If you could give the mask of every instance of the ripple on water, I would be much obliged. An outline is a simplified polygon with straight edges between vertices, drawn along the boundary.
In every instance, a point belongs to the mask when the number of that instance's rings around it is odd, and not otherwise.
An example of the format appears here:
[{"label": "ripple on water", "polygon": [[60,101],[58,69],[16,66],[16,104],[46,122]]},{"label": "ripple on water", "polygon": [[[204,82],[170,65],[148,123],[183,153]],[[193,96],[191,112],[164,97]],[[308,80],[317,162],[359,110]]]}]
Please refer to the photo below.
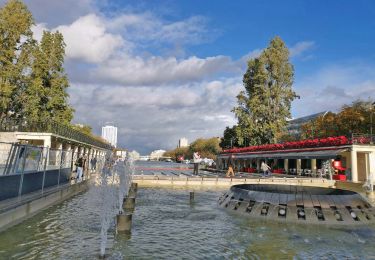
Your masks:
[{"label": "ripple on water", "polygon": [[[108,259],[265,259],[306,259],[355,258],[360,259],[373,258],[375,254],[373,246],[375,242],[375,227],[368,227],[357,229],[330,229],[323,227],[297,226],[254,220],[218,208],[216,202],[222,192],[212,191],[196,191],[194,203],[189,204],[189,190],[153,189],[138,190],[137,206],[133,216],[133,229],[131,235],[115,235],[113,221],[110,227],[108,241]],[[99,251],[100,237],[100,229],[99,216],[101,207],[100,200],[95,199],[97,190],[93,188],[88,191],[49,209],[10,229],[0,235],[0,259],[96,259]]]}]

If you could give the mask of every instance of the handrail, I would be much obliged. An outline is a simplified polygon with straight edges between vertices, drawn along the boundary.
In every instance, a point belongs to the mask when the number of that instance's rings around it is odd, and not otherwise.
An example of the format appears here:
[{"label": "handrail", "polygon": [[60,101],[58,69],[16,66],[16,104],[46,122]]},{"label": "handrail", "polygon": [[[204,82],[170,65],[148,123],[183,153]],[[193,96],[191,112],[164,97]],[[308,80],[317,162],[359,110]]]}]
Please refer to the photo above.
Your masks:
[{"label": "handrail", "polygon": [[71,127],[67,125],[61,124],[54,121],[37,121],[17,120],[11,119],[13,120],[3,120],[0,124],[0,131],[5,132],[46,132],[55,134],[84,143],[95,146],[105,149],[112,149],[113,147],[109,144],[98,140]]}]

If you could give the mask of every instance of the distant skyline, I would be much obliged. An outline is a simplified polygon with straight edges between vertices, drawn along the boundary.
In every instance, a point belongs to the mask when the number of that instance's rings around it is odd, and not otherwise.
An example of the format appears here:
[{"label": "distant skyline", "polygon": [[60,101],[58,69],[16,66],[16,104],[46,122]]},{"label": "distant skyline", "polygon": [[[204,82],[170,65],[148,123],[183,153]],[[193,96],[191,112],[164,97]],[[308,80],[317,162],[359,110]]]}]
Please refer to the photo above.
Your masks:
[{"label": "distant skyline", "polygon": [[[201,137],[221,136],[224,129],[236,122],[231,110],[236,104],[236,96],[242,88],[242,76],[246,68],[246,60],[259,54],[274,36],[279,35],[290,49],[292,62],[295,69],[294,90],[302,97],[292,104],[292,117],[298,117],[327,110],[336,111],[344,104],[348,104],[359,98],[366,99],[375,97],[375,1],[368,0],[314,1],[251,1],[247,0],[229,1],[200,1],[178,0],[153,1],[133,0],[126,1],[64,0],[26,0],[27,4],[35,17],[36,24],[33,30],[36,38],[40,38],[43,29],[58,30],[63,33],[67,46],[65,67],[70,80],[70,102],[76,111],[74,122],[91,125],[96,134],[100,134],[101,126],[107,121],[115,122],[118,129],[118,146],[148,154],[154,149],[173,149],[182,135],[192,141]],[[0,0],[1,6],[6,1]]]}]

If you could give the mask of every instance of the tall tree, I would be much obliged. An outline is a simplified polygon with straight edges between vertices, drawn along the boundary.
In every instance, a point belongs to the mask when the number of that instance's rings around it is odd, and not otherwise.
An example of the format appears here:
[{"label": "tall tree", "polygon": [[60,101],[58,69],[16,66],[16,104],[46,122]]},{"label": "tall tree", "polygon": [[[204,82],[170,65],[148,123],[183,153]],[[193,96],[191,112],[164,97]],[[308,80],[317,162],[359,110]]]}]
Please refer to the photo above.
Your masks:
[{"label": "tall tree", "polygon": [[31,58],[30,52],[35,42],[32,38],[32,34],[31,27],[34,22],[32,15],[25,5],[21,1],[15,0],[9,0],[0,10],[0,122],[7,118],[13,118],[20,117],[20,110],[22,106],[22,103],[19,98],[21,93],[25,90],[27,84],[27,80]]},{"label": "tall tree", "polygon": [[292,89],[294,71],[293,67],[289,60],[289,51],[285,44],[280,37],[275,37],[270,43],[268,47],[262,52],[258,58],[248,60],[248,67],[243,79],[245,90],[240,92],[237,97],[238,101],[238,106],[233,109],[233,111],[238,120],[238,125],[236,132],[239,144],[244,145],[246,138],[251,145],[271,143],[277,142],[277,138],[286,126],[286,119],[291,117],[290,110],[292,101],[297,97],[296,93]]},{"label": "tall tree", "polygon": [[65,51],[65,45],[62,34],[58,32],[53,33],[44,31],[40,44],[35,47],[33,51],[34,61],[32,65],[32,70],[30,83],[23,96],[24,105],[24,113],[25,117],[31,120],[52,120],[60,123],[69,124],[73,116],[73,110],[68,103],[68,98],[69,96],[66,90],[69,86],[69,83],[63,67]]}]

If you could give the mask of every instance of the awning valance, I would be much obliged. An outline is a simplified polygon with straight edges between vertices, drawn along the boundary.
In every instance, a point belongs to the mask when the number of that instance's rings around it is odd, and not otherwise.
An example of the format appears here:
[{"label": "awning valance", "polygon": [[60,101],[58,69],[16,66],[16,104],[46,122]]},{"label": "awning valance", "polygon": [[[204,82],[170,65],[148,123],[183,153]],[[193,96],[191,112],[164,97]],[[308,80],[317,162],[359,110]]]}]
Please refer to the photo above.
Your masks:
[{"label": "awning valance", "polygon": [[[250,159],[261,158],[284,159],[332,159],[336,158],[339,154],[348,150],[349,149],[329,149],[331,150],[309,151],[305,151],[297,152],[299,151],[289,152],[264,153],[240,154],[233,154],[235,160],[236,159]],[[224,155],[219,155],[218,158],[225,159],[229,157],[229,153]]]}]

